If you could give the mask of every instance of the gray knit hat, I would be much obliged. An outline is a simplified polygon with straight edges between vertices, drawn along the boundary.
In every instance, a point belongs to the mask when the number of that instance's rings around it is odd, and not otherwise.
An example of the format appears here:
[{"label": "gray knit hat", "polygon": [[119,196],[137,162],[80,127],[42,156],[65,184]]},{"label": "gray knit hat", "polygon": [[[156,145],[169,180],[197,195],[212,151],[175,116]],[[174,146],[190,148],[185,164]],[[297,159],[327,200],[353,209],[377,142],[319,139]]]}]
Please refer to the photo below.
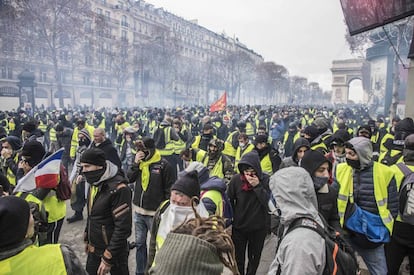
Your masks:
[{"label": "gray knit hat", "polygon": [[220,260],[215,247],[211,244],[195,236],[175,233],[169,233],[166,238],[164,243],[156,255],[153,267],[149,270],[149,274],[188,275],[221,275],[224,267]]}]

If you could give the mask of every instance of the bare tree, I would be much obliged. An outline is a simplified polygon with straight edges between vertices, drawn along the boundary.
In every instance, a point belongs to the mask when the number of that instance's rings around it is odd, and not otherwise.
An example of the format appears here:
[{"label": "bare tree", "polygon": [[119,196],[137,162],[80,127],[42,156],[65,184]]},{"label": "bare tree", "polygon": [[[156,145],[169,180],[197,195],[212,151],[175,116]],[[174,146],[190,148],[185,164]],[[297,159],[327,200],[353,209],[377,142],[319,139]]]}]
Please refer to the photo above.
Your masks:
[{"label": "bare tree", "polygon": [[62,52],[68,52],[72,49],[79,47],[81,42],[85,40],[85,30],[84,26],[81,22],[86,22],[88,18],[93,18],[94,14],[91,10],[89,1],[83,0],[58,0],[54,1],[42,0],[36,1],[20,1],[16,4],[21,13],[16,21],[19,32],[19,42],[33,49],[36,49],[39,54],[37,58],[41,58],[45,64],[47,60],[53,67],[55,84],[57,85],[57,93],[59,97],[59,105],[63,108],[63,103],[62,84],[65,78],[65,74],[64,65],[61,58]]},{"label": "bare tree", "polygon": [[288,92],[289,80],[289,73],[287,69],[283,65],[279,65],[273,62],[263,62],[257,66],[256,71],[257,77],[256,82],[256,86],[264,93],[265,97],[274,102],[275,97],[277,94],[286,93]]}]

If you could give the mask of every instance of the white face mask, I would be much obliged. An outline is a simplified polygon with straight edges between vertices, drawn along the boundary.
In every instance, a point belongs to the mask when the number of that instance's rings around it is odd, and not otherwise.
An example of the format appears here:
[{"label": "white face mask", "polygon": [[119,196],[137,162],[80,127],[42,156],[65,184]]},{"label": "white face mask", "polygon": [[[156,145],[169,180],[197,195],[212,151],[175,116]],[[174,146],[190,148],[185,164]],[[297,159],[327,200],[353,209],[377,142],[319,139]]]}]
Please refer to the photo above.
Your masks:
[{"label": "white face mask", "polygon": [[247,144],[239,142],[239,146],[242,147],[243,147]]},{"label": "white face mask", "polygon": [[173,227],[175,227],[181,224],[186,220],[188,220],[194,217],[194,213],[191,206],[181,206],[174,204],[171,203],[169,207],[169,208],[171,215],[168,215],[169,220],[170,218],[169,224]]}]

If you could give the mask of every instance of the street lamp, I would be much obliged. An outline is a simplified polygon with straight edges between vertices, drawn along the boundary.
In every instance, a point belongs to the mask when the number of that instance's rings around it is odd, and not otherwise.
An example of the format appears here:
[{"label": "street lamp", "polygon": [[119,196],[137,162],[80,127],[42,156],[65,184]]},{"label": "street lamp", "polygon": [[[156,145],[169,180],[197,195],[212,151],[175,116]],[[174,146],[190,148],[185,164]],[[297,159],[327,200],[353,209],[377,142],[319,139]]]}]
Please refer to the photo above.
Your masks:
[{"label": "street lamp", "polygon": [[19,88],[19,106],[20,108],[25,107],[22,105],[26,102],[22,102],[22,94],[26,95],[29,103],[30,102],[31,103],[32,115],[34,115],[35,102],[35,98],[34,89],[37,85],[34,81],[35,80],[35,76],[33,72],[31,72],[27,69],[26,69],[18,75],[19,83],[18,81],[17,85]]}]

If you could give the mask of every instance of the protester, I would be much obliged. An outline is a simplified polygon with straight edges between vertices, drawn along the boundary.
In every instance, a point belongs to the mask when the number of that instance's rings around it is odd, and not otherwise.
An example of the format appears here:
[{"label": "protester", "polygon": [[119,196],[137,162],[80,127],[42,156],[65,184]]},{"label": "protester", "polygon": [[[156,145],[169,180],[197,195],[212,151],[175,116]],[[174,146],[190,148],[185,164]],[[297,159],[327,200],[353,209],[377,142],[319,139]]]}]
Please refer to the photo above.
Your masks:
[{"label": "protester", "polygon": [[328,224],[329,225],[338,231],[340,231],[341,227],[339,222],[339,218],[337,204],[337,191],[328,183],[330,179],[330,172],[332,168],[332,164],[325,157],[320,151],[309,150],[305,152],[300,165],[308,172],[312,179],[316,193],[318,204],[318,210]]},{"label": "protester", "polygon": [[176,178],[174,171],[166,159],[162,158],[159,152],[155,147],[154,139],[148,137],[144,137],[137,146],[138,151],[135,157],[134,163],[128,171],[128,178],[130,183],[135,183],[133,204],[134,212],[135,235],[136,247],[136,274],[140,275],[144,274],[145,268],[147,261],[147,234],[151,229],[152,222],[157,209],[163,201],[168,200],[170,196],[170,189]]},{"label": "protester", "polygon": [[0,274],[17,274],[21,275],[40,274],[77,274],[82,275],[86,273],[75,253],[68,245],[60,244],[52,244],[41,246],[36,246],[32,244],[31,238],[34,233],[34,220],[30,210],[29,204],[23,199],[13,196],[0,197]]},{"label": "protester", "polygon": [[[233,176],[228,185],[227,193],[234,212],[234,216],[232,228],[232,239],[235,245],[237,266],[241,275],[252,275],[256,273],[260,260],[265,238],[270,228],[270,218],[268,204],[270,198],[269,181],[269,176],[263,173],[260,164],[258,153],[256,151],[252,151],[243,156],[238,165],[240,173]],[[248,257],[247,272],[245,269],[246,247],[248,251]]]},{"label": "protester", "polygon": [[[273,175],[270,180],[270,187],[280,212],[280,219],[281,225],[287,229],[292,222],[299,218],[308,218],[322,226],[324,226],[319,216],[317,199],[313,182],[308,172],[304,169],[300,167],[289,167],[280,170]],[[325,265],[325,240],[316,232],[307,228],[297,228],[282,238],[277,250],[276,256],[269,268],[268,274],[276,274],[297,275],[302,274],[313,275],[322,275]]]},{"label": "protester", "polygon": [[184,172],[171,187],[171,194],[170,199],[162,203],[155,213],[151,229],[151,237],[149,247],[147,266],[147,271],[152,266],[158,264],[153,261],[156,254],[163,245],[168,233],[178,226],[185,222],[187,220],[194,217],[194,213],[192,207],[192,199],[195,198],[197,204],[196,209],[201,217],[207,217],[209,214],[202,201],[200,203],[200,184],[196,170],[191,172]]},{"label": "protester", "polygon": [[95,148],[91,148],[82,153],[80,160],[82,172],[90,186],[88,194],[88,218],[84,234],[84,239],[88,256],[86,265],[86,269],[89,274],[105,274],[107,273],[128,275],[128,254],[129,246],[127,240],[131,233],[132,226],[131,191],[126,184],[125,179],[120,173],[117,166],[106,159],[105,153],[101,149]]},{"label": "protester", "polygon": [[[398,213],[398,196],[396,182],[394,176],[394,172],[388,167],[372,160],[373,152],[371,140],[364,137],[356,137],[346,142],[346,163],[342,163],[338,165],[334,177],[339,185],[338,198],[338,210],[341,224],[348,235],[349,242],[356,251],[363,259],[371,274],[387,274],[387,267],[384,249],[384,243],[389,242],[389,238],[392,233],[394,220]],[[367,223],[362,226],[360,222],[362,214],[364,218],[370,218]]]}]

